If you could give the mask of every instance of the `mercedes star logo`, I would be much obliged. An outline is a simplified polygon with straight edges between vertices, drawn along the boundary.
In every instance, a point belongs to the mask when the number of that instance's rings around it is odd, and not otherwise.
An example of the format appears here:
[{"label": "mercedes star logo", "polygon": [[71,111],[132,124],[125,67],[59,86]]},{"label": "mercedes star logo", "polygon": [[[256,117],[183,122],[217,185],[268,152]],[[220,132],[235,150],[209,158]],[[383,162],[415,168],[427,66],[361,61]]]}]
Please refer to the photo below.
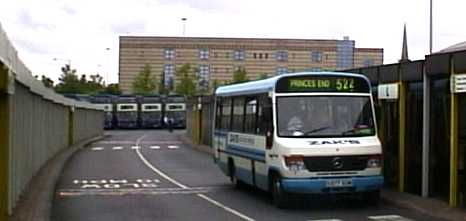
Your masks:
[{"label": "mercedes star logo", "polygon": [[341,158],[339,157],[334,157],[331,162],[331,166],[332,165],[334,169],[342,169],[343,167],[343,163]]}]

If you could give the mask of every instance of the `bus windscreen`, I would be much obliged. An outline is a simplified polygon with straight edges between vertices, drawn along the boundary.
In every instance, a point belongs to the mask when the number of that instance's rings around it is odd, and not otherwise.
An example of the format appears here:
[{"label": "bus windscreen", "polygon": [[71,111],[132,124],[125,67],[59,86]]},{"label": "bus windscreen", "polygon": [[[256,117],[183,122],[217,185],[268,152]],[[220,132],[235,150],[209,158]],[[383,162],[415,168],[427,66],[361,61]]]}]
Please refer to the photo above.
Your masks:
[{"label": "bus windscreen", "polygon": [[285,77],[278,80],[276,87],[276,93],[289,93],[312,92],[326,92],[349,93],[370,93],[370,86],[368,82],[364,79],[359,77],[347,76],[340,76],[322,75],[317,76],[297,76]]}]

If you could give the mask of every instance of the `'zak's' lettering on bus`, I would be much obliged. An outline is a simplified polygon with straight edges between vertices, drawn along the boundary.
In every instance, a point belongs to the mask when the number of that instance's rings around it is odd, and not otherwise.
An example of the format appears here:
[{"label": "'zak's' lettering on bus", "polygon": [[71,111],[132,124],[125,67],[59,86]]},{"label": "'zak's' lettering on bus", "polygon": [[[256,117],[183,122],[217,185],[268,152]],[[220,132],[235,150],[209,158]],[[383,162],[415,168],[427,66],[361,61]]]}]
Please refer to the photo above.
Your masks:
[{"label": "'zak's' lettering on bus", "polygon": [[276,76],[272,78],[245,83],[219,87],[216,91],[213,146],[215,162],[237,187],[247,184],[272,192],[274,203],[280,207],[286,207],[292,194],[331,194],[350,193],[361,194],[368,202],[377,202],[384,179],[381,174],[382,158],[382,147],[377,135],[373,101],[370,84],[365,76],[347,73],[316,72],[314,73],[299,73]]}]

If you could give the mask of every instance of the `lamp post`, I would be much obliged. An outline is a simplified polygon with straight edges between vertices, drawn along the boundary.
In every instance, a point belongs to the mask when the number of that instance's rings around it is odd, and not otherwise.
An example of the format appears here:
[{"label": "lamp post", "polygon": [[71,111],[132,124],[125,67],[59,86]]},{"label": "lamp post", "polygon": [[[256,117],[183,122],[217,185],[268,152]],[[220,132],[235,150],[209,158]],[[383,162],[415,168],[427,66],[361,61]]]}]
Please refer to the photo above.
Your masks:
[{"label": "lamp post", "polygon": [[108,84],[109,82],[108,75],[110,74],[108,73],[110,70],[110,63],[108,57],[110,54],[110,50],[112,50],[108,47],[106,48],[105,49],[108,54],[106,59],[107,67],[107,71],[105,73],[105,83]]},{"label": "lamp post", "polygon": [[433,0],[430,0],[430,40],[429,42],[430,46],[429,51],[430,53],[428,54],[432,54],[433,48]]},{"label": "lamp post", "polygon": [[181,18],[183,25],[183,37],[185,37],[186,25],[187,18],[186,17],[182,17],[184,18]]}]

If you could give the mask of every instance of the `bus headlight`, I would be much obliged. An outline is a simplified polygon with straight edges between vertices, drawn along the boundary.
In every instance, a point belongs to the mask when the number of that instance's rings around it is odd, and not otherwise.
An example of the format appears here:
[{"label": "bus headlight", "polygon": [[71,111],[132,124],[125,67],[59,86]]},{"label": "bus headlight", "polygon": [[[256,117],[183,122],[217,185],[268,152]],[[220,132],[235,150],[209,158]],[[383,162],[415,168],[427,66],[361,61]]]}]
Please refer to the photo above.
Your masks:
[{"label": "bus headlight", "polygon": [[380,168],[382,164],[382,156],[380,155],[372,155],[374,156],[369,156],[367,163],[367,168]]},{"label": "bus headlight", "polygon": [[296,172],[301,170],[305,170],[304,157],[301,155],[292,155],[290,156],[285,156],[285,163],[288,168],[292,171],[296,173]]}]

